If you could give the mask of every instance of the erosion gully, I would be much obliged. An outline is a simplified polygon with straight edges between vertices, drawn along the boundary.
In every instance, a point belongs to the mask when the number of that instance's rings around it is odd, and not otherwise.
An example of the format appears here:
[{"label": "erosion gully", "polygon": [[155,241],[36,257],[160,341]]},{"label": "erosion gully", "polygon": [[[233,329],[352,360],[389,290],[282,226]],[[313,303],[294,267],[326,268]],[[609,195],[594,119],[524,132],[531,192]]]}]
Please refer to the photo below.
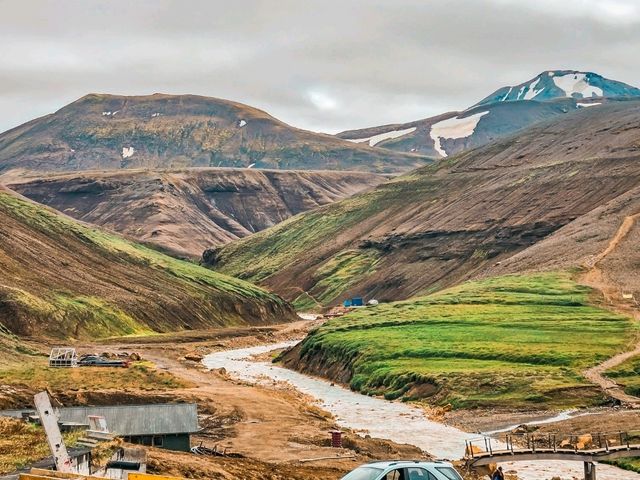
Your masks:
[{"label": "erosion gully", "polygon": [[[301,392],[316,399],[318,406],[334,415],[338,424],[362,434],[417,446],[437,458],[453,460],[460,459],[464,453],[465,440],[474,438],[478,436],[427,418],[422,410],[412,405],[363,395],[321,379],[313,377],[263,361],[256,361],[253,357],[275,350],[291,347],[298,342],[294,341],[216,352],[206,356],[202,362],[209,369],[225,368],[231,376],[254,383],[287,382]],[[517,472],[518,477],[523,480],[548,480],[555,477],[564,480],[583,479],[583,462],[549,461],[534,461],[504,464],[505,471]],[[611,466],[598,464],[598,480],[640,480],[640,475]],[[565,419],[567,414],[563,413],[555,417],[535,423],[548,423]]]}]

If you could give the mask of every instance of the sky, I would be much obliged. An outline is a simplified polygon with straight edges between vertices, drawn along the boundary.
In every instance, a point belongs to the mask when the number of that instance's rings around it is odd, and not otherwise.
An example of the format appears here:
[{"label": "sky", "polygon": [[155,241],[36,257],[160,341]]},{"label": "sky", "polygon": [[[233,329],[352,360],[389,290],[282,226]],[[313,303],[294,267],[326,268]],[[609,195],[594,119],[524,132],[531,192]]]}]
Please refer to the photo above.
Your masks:
[{"label": "sky", "polygon": [[550,68],[590,71],[640,87],[640,0],[224,0],[0,0],[0,132],[54,111],[88,93],[137,95],[157,93],[190,93],[229,99],[257,107],[294,126],[331,133],[349,129],[410,121],[468,107],[504,85],[519,84]]}]

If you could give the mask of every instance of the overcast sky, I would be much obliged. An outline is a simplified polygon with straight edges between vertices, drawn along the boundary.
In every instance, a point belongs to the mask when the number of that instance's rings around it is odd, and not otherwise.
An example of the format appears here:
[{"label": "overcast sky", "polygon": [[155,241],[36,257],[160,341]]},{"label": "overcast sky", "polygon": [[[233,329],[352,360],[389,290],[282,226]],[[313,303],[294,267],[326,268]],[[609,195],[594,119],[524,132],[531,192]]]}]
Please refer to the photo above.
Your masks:
[{"label": "overcast sky", "polygon": [[122,94],[189,93],[226,98],[258,107],[297,127],[329,132],[389,123],[410,121],[469,106],[501,86],[520,83],[547,69],[574,69],[595,71],[607,77],[640,86],[640,0],[224,0],[104,0],[0,0],[0,127],[2,131],[55,110],[89,92]]}]

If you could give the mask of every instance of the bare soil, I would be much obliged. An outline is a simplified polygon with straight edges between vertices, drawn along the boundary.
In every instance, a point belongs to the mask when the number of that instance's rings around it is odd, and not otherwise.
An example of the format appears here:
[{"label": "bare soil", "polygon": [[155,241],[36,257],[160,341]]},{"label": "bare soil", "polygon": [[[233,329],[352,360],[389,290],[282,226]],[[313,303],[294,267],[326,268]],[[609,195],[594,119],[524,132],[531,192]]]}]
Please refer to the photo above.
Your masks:
[{"label": "bare soil", "polygon": [[[193,359],[216,350],[241,347],[300,338],[318,322],[301,321],[275,327],[236,329],[233,337],[223,330],[164,336],[161,344],[155,336],[137,339],[132,343],[113,343],[85,346],[90,350],[113,352],[123,351],[140,353],[144,359],[152,361],[161,369],[178,377],[193,387],[175,389],[164,393],[162,397],[174,400],[198,401],[202,431],[192,438],[192,443],[226,449],[244,458],[211,458],[151,449],[151,471],[191,478],[211,478],[214,473],[221,478],[299,479],[337,479],[359,464],[376,459],[411,458],[424,458],[426,454],[415,447],[377,439],[360,437],[347,430],[344,435],[344,449],[331,449],[329,432],[337,427],[331,415],[315,406],[312,401],[292,388],[281,385],[268,387],[252,385],[228,377],[224,372],[208,371],[198,362],[184,359],[185,355]],[[142,399],[147,392],[139,392]]]}]

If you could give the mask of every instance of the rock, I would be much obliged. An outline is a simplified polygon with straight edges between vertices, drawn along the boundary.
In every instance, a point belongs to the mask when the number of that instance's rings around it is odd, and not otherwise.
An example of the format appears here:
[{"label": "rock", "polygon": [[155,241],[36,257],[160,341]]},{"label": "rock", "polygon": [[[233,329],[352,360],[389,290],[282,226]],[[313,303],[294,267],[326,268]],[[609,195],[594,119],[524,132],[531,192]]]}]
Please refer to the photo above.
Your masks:
[{"label": "rock", "polygon": [[134,352],[129,355],[129,359],[133,361],[140,361],[142,358],[140,354],[135,352]]},{"label": "rock", "polygon": [[191,353],[187,353],[184,357],[184,359],[189,361],[198,362],[202,361],[204,357],[200,354],[196,352],[189,352]]}]

